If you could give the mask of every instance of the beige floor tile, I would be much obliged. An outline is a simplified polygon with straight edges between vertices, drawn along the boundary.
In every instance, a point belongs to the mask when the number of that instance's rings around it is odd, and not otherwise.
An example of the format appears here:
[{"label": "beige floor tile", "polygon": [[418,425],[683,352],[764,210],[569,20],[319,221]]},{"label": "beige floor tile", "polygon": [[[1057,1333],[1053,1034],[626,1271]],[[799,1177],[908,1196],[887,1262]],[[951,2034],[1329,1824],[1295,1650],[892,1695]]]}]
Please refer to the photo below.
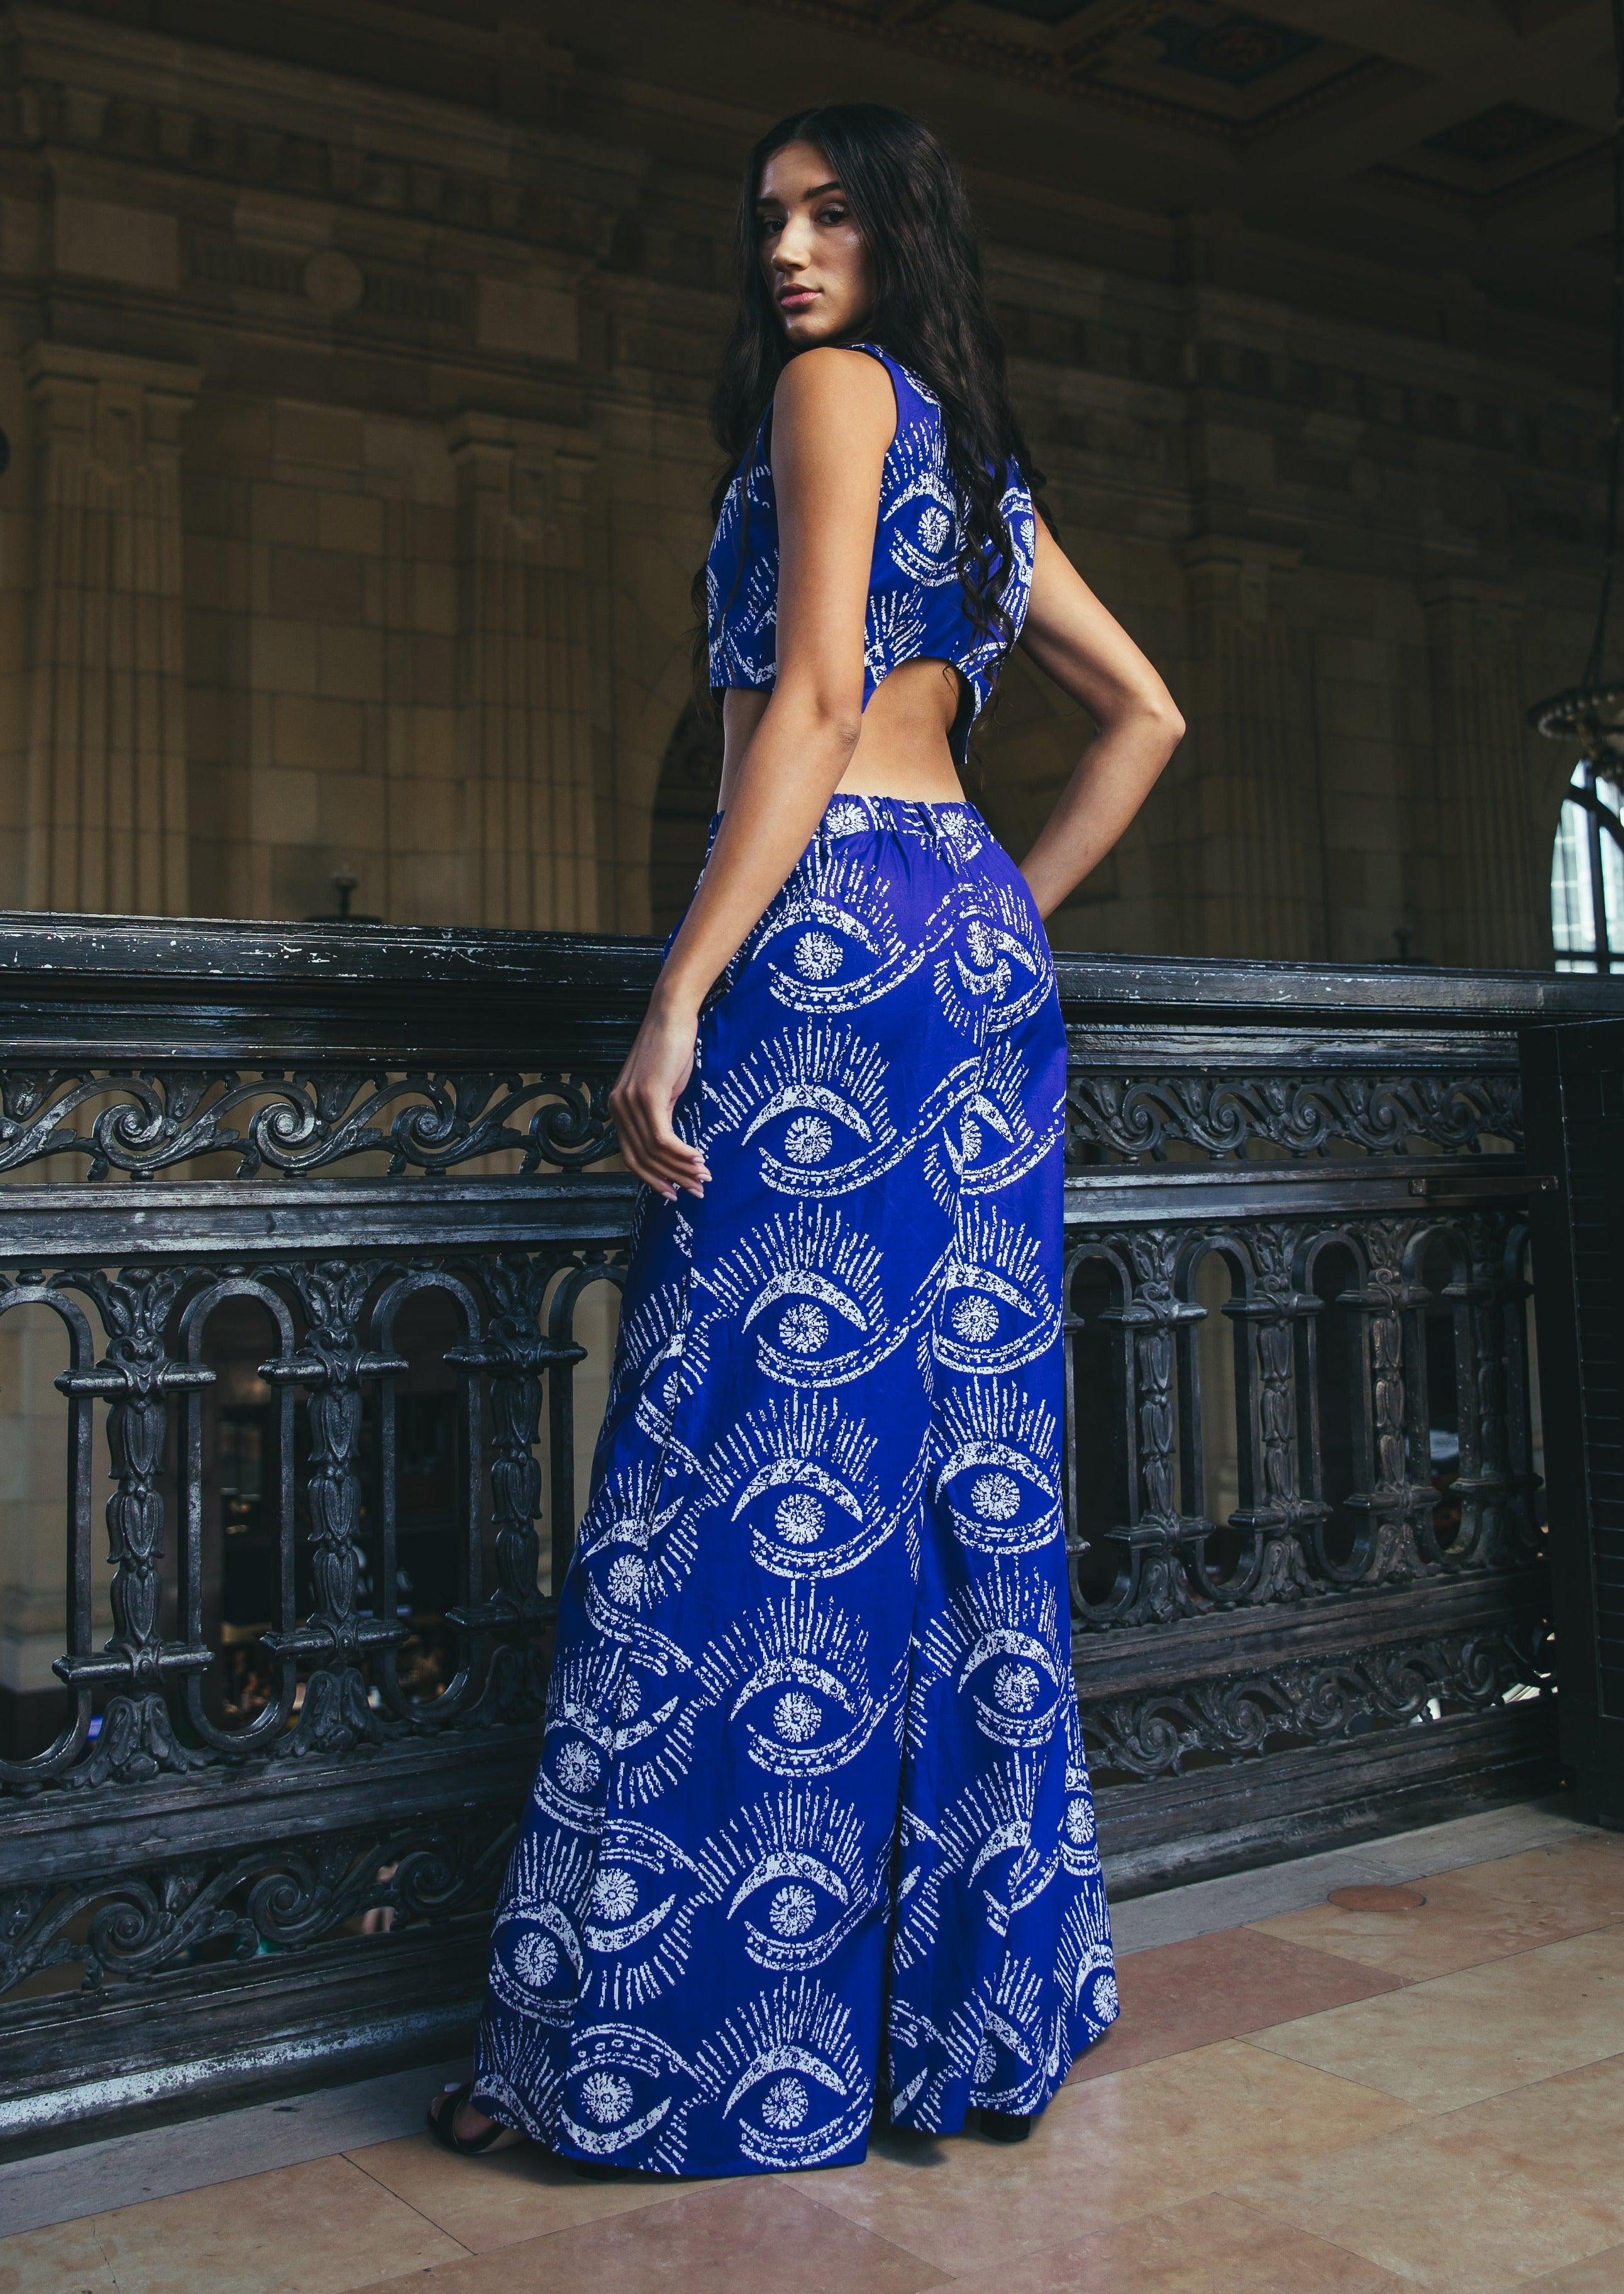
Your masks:
[{"label": "beige floor tile", "polygon": [[118,2294],[116,2283],[100,2242],[87,2223],[74,2223],[0,2239],[0,2294]]},{"label": "beige floor tile", "polygon": [[890,2139],[874,2145],[865,2164],[815,2177],[817,2200],[954,2274],[993,2272],[1011,2258],[1074,2240],[1082,2225],[1101,2226],[1166,2207],[1170,2193],[1194,2195],[1234,2181],[1256,2163],[1363,2140],[1412,2116],[1391,2099],[1298,2065],[1285,2078],[1276,2075],[1284,2062],[1241,2041],[1228,2041],[1061,2091],[1024,2144],[1012,2149],[967,2135],[931,2143]]},{"label": "beige floor tile", "polygon": [[1624,2294],[1624,2243],[1535,2281],[1531,2285],[1540,2294]]},{"label": "beige floor tile", "polygon": [[[1579,1899],[1603,1919],[1624,1917],[1624,1835],[1599,1830],[1582,1838],[1525,1851],[1514,1855],[1457,1867],[1446,1876],[1457,1878],[1483,1891],[1510,1897]],[[1425,1889],[1434,1883],[1425,1879],[1419,1883]]]},{"label": "beige floor tile", "polygon": [[1425,1894],[1426,1903],[1414,1911],[1389,1913],[1350,1912],[1327,1903],[1253,1924],[1248,1931],[1342,1956],[1407,1981],[1423,1980],[1562,1940],[1624,1917],[1624,1851],[1605,1836],[1533,1851],[1425,1877],[1416,1883]]},{"label": "beige floor tile", "polygon": [[777,2175],[683,2185],[663,2205],[617,2215],[404,2278],[379,2279],[369,2294],[916,2294],[940,2275],[933,2266],[822,2207]]},{"label": "beige floor tile", "polygon": [[1236,2184],[1231,2195],[1443,2294],[1496,2294],[1604,2254],[1624,2234],[1624,2058],[1617,2057],[1454,2111],[1413,2120],[1404,2128],[1317,2160],[1287,2161]]},{"label": "beige floor tile", "polygon": [[1399,1979],[1242,1926],[1126,1955],[1117,1963],[1122,2013],[1106,2034],[1079,2057],[1069,2077],[1071,2085],[1112,2075],[1159,2057],[1193,2050],[1394,1987]]},{"label": "beige floor tile", "polygon": [[[1065,2245],[1022,2257],[1018,2271],[1018,2294],[1404,2294],[1408,2283],[1362,2257],[1225,2197],[1203,2197],[1165,2213],[1138,2216]],[[948,2282],[953,2294],[1010,2294],[1010,2275],[1002,2267]]]},{"label": "beige floor tile", "polygon": [[1280,2054],[1400,2097],[1424,2111],[1446,2111],[1624,2051],[1624,1924],[1617,1924],[1254,2033],[1244,2045]]},{"label": "beige floor tile", "polygon": [[485,2160],[460,2160],[424,2135],[366,2147],[347,2154],[353,2162],[471,2251],[481,2252],[671,2198],[673,2185],[627,2176],[619,2182],[584,2178],[535,2145],[509,2149]]},{"label": "beige floor tile", "polygon": [[118,2294],[340,2294],[384,2275],[399,2275],[462,2253],[459,2243],[342,2157],[335,2156],[94,2217],[86,2225],[102,2242]]}]

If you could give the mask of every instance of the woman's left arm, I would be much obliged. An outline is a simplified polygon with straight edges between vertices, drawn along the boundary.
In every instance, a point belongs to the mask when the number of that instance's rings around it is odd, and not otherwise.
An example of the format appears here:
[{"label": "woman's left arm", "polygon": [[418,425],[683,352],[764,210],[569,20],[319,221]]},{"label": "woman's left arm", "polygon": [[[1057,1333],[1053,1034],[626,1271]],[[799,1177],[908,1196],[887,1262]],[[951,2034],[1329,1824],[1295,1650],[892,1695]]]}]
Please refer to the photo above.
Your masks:
[{"label": "woman's left arm", "polygon": [[1041,915],[1050,915],[1118,842],[1141,806],[1187,729],[1182,717],[1155,667],[1087,585],[1039,516],[1034,572],[1030,601],[1019,643],[1034,662],[1089,711],[1098,728],[1021,866]]}]

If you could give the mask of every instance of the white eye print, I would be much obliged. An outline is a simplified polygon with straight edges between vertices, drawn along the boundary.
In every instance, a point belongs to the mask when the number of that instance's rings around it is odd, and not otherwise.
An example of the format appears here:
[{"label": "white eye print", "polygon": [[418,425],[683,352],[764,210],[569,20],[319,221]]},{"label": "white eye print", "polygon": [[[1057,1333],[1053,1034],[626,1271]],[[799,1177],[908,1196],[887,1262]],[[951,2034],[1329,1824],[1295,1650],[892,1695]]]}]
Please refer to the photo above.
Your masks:
[{"label": "white eye print", "polygon": [[784,1786],[730,1819],[707,1844],[699,1860],[706,1883],[754,1962],[778,1972],[812,1969],[830,1957],[874,1905],[880,1891],[878,1849],[866,1845],[862,1821],[853,1804],[822,1786]]},{"label": "white eye print", "polygon": [[926,1695],[940,1683],[965,1699],[978,1730],[993,1745],[1033,1752],[1049,1745],[1072,1692],[1066,1634],[1055,1588],[1019,1559],[1000,1555],[931,1619],[919,1640],[919,1685]]},{"label": "white eye print", "polygon": [[706,1693],[740,1731],[745,1753],[766,1776],[790,1780],[830,1777],[856,1757],[896,1704],[906,1672],[906,1651],[900,1653],[895,1671],[883,1684],[871,1680],[869,1638],[861,1625],[815,1584],[792,1582],[781,1598],[774,1598],[724,1631],[707,1648],[699,1669]]},{"label": "white eye print", "polygon": [[590,1885],[591,1851],[587,1839],[576,1832],[522,1833],[509,1867],[493,1924],[489,1979],[494,1997],[517,2013],[544,2024],[561,2024],[568,2020],[584,1964],[579,1931]]},{"label": "white eye print", "polygon": [[[937,1358],[952,1370],[982,1377],[1008,1371],[1038,1360],[1058,1338],[1061,1326],[1059,1303],[1046,1278],[1037,1236],[989,1203],[974,1197],[959,1204],[953,1245],[944,1279],[944,1310],[932,1340]],[[979,1129],[967,1113],[959,1142],[967,1165],[981,1152]]]},{"label": "white eye print", "polygon": [[829,1579],[853,1569],[905,1525],[910,1533],[925,1468],[922,1455],[882,1489],[874,1467],[879,1441],[864,1417],[831,1393],[793,1389],[771,1397],[731,1423],[701,1461],[698,1480],[708,1500],[701,1533],[711,1542],[727,1531],[747,1533],[751,1559],[775,1577]]},{"label": "white eye print", "polygon": [[743,2156],[762,2167],[791,2168],[826,2164],[861,2139],[870,2111],[870,2095],[844,2003],[809,1976],[792,1977],[737,2009],[699,2052],[698,2066],[714,2105],[732,2129]]},{"label": "white eye print", "polygon": [[586,1989],[592,2005],[612,2011],[640,2011],[674,1983],[687,1970],[696,1918],[709,1899],[704,1879],[693,1859],[667,1834],[640,1820],[616,1816],[605,1820],[583,1936],[591,1956]]},{"label": "white eye print", "polygon": [[971,1550],[992,1555],[1032,1553],[1064,1533],[1059,1508],[1058,1420],[1046,1404],[1032,1402],[1012,1383],[989,1378],[944,1395],[934,1423],[930,1487],[959,1541]]},{"label": "white eye print", "polygon": [[572,2060],[559,2111],[559,2129],[573,2150],[590,2158],[610,2161],[630,2153],[662,2172],[680,2172],[687,2155],[687,2118],[700,2091],[696,2068],[658,2032],[623,2021],[576,2028],[570,2041]]}]

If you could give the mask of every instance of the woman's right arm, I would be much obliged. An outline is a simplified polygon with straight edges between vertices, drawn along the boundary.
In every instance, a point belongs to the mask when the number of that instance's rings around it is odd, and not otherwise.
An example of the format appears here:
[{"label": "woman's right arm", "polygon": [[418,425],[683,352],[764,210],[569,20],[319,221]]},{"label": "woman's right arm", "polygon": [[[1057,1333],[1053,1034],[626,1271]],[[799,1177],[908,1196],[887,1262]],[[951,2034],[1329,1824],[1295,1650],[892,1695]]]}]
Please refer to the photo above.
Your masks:
[{"label": "woman's right arm", "polygon": [[887,370],[865,353],[826,346],[799,353],[784,370],[775,391],[771,457],[779,524],[777,669],[771,696],[742,758],[703,874],[662,968],[646,1020],[608,1102],[627,1165],[663,1195],[673,1198],[678,1184],[699,1194],[708,1175],[698,1152],[678,1138],[669,1119],[690,1071],[699,1008],[709,989],[788,879],[845,771],[861,733],[866,611],[884,458],[895,426],[895,397]]},{"label": "woman's right arm", "polygon": [[1040,516],[1031,599],[1019,642],[1024,649],[1066,693],[1084,705],[1098,728],[1021,867],[1042,916],[1053,912],[1122,837],[1183,736],[1186,724],[1157,671],[1076,572]]}]

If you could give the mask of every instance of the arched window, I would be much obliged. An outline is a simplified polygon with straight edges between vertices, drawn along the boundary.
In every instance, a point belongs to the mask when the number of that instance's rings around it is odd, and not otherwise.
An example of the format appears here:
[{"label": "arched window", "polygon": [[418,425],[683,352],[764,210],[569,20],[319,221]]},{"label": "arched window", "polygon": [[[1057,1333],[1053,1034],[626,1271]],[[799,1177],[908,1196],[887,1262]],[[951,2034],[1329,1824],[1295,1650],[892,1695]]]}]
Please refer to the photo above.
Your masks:
[{"label": "arched window", "polygon": [[1568,797],[1563,803],[1554,851],[1552,874],[1552,917],[1556,970],[1563,972],[1624,975],[1624,785],[1599,772],[1592,761],[1585,758],[1576,767]]}]

